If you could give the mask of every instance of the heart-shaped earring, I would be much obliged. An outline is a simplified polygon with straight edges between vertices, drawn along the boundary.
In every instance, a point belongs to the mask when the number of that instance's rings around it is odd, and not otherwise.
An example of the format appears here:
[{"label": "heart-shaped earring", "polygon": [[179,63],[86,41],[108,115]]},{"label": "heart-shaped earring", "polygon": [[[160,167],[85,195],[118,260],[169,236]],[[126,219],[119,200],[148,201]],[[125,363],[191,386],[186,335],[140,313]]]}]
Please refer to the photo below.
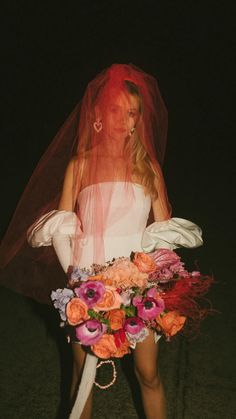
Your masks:
[{"label": "heart-shaped earring", "polygon": [[130,132],[130,136],[132,136],[133,132],[134,134],[135,128],[134,126],[133,128],[131,128]]},{"label": "heart-shaped earring", "polygon": [[94,122],[93,126],[95,131],[98,133],[102,130],[103,126],[102,128],[102,123],[100,119],[100,121],[98,120]]}]

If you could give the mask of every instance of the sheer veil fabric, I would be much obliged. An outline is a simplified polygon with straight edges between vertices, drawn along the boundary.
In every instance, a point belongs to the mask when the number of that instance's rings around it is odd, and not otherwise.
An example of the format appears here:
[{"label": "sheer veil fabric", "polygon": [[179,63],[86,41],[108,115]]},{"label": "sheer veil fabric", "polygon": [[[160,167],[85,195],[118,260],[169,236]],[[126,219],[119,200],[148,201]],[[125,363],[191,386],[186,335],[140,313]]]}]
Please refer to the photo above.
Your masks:
[{"label": "sheer veil fabric", "polygon": [[[166,219],[170,218],[171,211],[161,170],[165,151],[167,131],[167,112],[155,79],[133,65],[114,64],[100,73],[94,80],[89,83],[83,98],[66,121],[39,162],[24,192],[2,243],[0,253],[2,272],[1,283],[41,302],[48,303],[51,290],[65,284],[66,279],[51,248],[31,249],[27,244],[26,233],[33,222],[43,215],[58,207],[65,171],[69,163],[73,170],[72,210],[76,213],[78,222],[74,234],[75,238],[71,258],[71,264],[79,265],[81,242],[88,236],[93,236],[93,249],[90,262],[104,263],[103,231],[112,226],[116,219],[122,218],[135,199],[133,184],[142,185],[145,192],[154,200],[158,197],[159,204],[163,209]],[[114,191],[114,186],[118,181],[122,185],[125,205],[119,206],[111,211],[110,204]],[[78,203],[78,196],[87,187],[86,200],[83,204],[83,214]],[[106,197],[102,193],[102,186],[106,182]]]}]

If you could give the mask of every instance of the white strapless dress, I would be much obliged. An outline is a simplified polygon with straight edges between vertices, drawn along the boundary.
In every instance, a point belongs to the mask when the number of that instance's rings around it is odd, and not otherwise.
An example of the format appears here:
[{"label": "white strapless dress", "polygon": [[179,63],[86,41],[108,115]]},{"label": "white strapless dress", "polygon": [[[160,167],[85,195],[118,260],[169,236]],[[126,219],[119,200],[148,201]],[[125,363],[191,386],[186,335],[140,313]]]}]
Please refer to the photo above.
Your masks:
[{"label": "white strapless dress", "polygon": [[[149,195],[145,195],[143,187],[139,184],[131,183],[128,186],[129,190],[128,195],[131,199],[127,198],[126,188],[128,183],[122,182],[105,182],[99,184],[100,196],[102,200],[102,208],[109,208],[106,217],[106,222],[104,226],[103,233],[104,259],[108,261],[121,256],[130,256],[131,251],[142,251],[141,242],[148,218],[151,206],[151,199]],[[80,267],[89,267],[93,261],[93,249],[94,237],[89,233],[90,227],[89,223],[91,219],[93,208],[97,185],[92,185],[85,188],[79,193],[78,200],[81,224],[82,224],[83,236],[79,241],[80,254],[79,261]],[[109,198],[109,203],[108,207],[106,202]]]},{"label": "white strapless dress", "polygon": [[[100,208],[106,208],[102,232],[105,262],[121,256],[129,256],[132,251],[140,251],[151,252],[159,248],[174,249],[180,247],[196,247],[202,244],[201,229],[195,224],[187,220],[179,218],[174,218],[164,221],[155,222],[146,228],[148,218],[151,206],[150,196],[146,195],[142,186],[134,183],[116,182],[106,182],[96,185],[92,185],[85,188],[79,193],[78,201],[80,212],[80,218],[82,230],[78,236],[79,258],[79,267],[89,267],[95,261],[93,255],[93,244],[94,237],[91,233],[91,223],[93,226],[94,207],[99,213],[99,202],[103,203]],[[49,246],[53,245],[62,266],[66,273],[71,260],[71,247],[78,219],[74,212],[61,210],[54,210],[39,218],[30,228],[28,232],[28,242],[33,247]],[[78,419],[80,416],[95,379],[97,360],[95,356],[88,354],[86,358],[83,374],[76,400],[69,419]],[[97,193],[99,188],[99,200]]]}]

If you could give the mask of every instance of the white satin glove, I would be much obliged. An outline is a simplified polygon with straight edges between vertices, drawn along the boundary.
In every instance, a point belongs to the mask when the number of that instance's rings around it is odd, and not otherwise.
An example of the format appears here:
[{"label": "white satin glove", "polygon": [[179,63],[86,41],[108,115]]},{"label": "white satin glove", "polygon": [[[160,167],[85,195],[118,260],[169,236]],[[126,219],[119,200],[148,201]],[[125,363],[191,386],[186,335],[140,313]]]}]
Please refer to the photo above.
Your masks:
[{"label": "white satin glove", "polygon": [[75,233],[81,232],[80,223],[75,213],[70,211],[58,210],[53,210],[40,218],[30,227],[27,233],[28,243],[33,247],[49,246],[53,245],[54,248],[60,263],[64,271],[67,272],[69,266],[71,261],[71,253],[72,239]]},{"label": "white satin glove", "polygon": [[142,240],[142,248],[144,252],[148,253],[153,251],[158,248],[164,248],[172,250],[179,247],[192,248],[201,246],[203,243],[202,237],[202,233],[201,229],[197,225],[190,221],[180,218],[172,218],[165,221],[155,222],[150,225],[145,229]]}]

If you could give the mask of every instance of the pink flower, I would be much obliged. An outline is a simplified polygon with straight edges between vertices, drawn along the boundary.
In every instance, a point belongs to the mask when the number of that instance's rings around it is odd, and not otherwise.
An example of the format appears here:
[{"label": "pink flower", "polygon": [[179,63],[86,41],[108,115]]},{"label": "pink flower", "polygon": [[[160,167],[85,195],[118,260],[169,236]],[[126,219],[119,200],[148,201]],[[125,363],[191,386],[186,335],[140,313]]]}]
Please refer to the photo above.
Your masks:
[{"label": "pink flower", "polygon": [[147,297],[155,298],[157,294],[157,291],[155,287],[151,287],[153,288],[149,288],[149,290],[147,292]]},{"label": "pink flower", "polygon": [[146,320],[151,320],[155,319],[156,316],[164,311],[165,305],[163,299],[160,298],[156,299],[149,297],[144,297],[141,302],[136,302],[135,303],[133,298],[133,303],[137,308],[138,315],[141,319]]},{"label": "pink flower", "polygon": [[82,324],[76,327],[76,336],[80,343],[87,346],[95,344],[101,337],[105,332],[107,328],[106,325],[105,325],[101,323],[97,320],[95,319],[91,319],[93,320],[88,320]]},{"label": "pink flower", "polygon": [[101,301],[105,292],[105,289],[104,284],[98,281],[85,281],[79,288],[75,288],[75,292],[78,297],[83,301],[84,301],[89,308],[92,308],[93,306]]},{"label": "pink flower", "polygon": [[180,258],[175,252],[168,249],[158,249],[148,255],[153,258],[154,262],[155,261],[157,269],[160,270],[165,269],[163,268],[168,268],[172,265],[178,263],[180,260]]},{"label": "pink flower", "polygon": [[179,260],[179,261],[173,264],[169,267],[172,272],[177,273],[184,270],[184,263]]},{"label": "pink flower", "polygon": [[130,317],[125,321],[124,328],[125,331],[132,335],[136,335],[137,334],[145,327],[143,322],[140,318],[136,317]]},{"label": "pink flower", "polygon": [[158,276],[159,276],[160,281],[164,281],[163,282],[168,280],[173,279],[173,273],[170,269],[166,268],[165,268],[160,271]]},{"label": "pink flower", "polygon": [[136,306],[140,303],[142,302],[142,296],[141,295],[137,295],[132,299],[132,303],[135,307]]}]

